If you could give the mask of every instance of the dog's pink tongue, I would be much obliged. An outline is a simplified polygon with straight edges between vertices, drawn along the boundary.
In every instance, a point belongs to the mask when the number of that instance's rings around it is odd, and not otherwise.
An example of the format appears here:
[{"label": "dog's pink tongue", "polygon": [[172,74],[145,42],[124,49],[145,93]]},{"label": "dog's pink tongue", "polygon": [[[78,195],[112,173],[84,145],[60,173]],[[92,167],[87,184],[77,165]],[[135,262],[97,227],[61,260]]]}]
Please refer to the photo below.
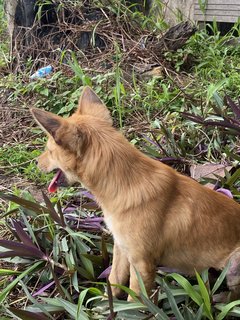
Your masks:
[{"label": "dog's pink tongue", "polygon": [[48,191],[51,193],[52,193],[56,192],[58,185],[58,180],[61,174],[61,170],[59,169],[56,174],[53,178],[48,187]]}]

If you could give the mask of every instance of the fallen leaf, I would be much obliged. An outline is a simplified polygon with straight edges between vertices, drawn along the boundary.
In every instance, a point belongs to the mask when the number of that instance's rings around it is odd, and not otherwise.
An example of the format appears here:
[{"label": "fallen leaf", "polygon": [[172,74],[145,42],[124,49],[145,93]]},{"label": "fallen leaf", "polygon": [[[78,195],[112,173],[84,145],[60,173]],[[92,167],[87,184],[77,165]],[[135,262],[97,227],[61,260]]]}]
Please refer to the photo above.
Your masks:
[{"label": "fallen leaf", "polygon": [[193,165],[190,168],[191,177],[196,180],[198,181],[202,179],[200,178],[216,178],[216,175],[222,177],[226,176],[225,175],[225,170],[230,171],[232,167],[227,165],[221,164],[217,164],[205,163],[207,164]]}]

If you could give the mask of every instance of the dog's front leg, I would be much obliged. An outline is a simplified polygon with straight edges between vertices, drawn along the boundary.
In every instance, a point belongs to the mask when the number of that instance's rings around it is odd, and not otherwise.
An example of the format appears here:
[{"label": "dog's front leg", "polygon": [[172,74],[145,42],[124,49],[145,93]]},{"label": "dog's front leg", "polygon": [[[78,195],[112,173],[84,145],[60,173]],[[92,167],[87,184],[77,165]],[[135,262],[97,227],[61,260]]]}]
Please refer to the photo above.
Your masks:
[{"label": "dog's front leg", "polygon": [[[112,284],[116,284],[125,285],[128,283],[130,271],[130,265],[127,257],[121,248],[116,244],[114,244],[113,257],[112,267],[111,272],[109,276],[109,282]],[[121,289],[114,286],[112,286],[112,290],[113,296],[117,297],[121,297],[123,293]]]},{"label": "dog's front leg", "polygon": [[[136,271],[139,273],[142,279],[145,286],[145,288],[148,294],[150,294],[152,289],[155,277],[156,267],[153,262],[142,260],[138,260],[140,261],[133,261],[130,265],[130,289],[131,289],[139,295],[141,291],[140,288],[138,280]],[[131,295],[130,297],[129,295],[128,300],[128,301],[132,301]]]}]

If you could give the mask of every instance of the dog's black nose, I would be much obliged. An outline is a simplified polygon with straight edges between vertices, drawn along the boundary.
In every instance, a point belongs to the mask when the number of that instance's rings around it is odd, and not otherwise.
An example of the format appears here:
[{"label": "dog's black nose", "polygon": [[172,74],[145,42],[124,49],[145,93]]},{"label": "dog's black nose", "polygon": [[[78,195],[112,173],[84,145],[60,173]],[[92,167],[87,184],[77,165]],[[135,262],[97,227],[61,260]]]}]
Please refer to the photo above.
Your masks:
[{"label": "dog's black nose", "polygon": [[35,159],[35,164],[38,165],[38,158]]}]

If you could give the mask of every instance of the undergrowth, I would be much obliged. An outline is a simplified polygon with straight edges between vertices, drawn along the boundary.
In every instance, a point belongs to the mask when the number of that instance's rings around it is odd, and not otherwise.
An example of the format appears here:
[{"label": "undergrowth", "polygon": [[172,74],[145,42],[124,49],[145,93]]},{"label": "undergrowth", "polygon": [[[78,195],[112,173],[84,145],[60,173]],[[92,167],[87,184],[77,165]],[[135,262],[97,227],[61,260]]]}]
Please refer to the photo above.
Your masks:
[{"label": "undergrowth", "polygon": [[27,179],[36,183],[43,184],[47,183],[52,175],[48,174],[48,175],[42,173],[36,166],[36,159],[41,153],[42,151],[35,149],[34,143],[29,149],[27,145],[21,144],[17,144],[12,146],[6,146],[0,147],[0,170],[4,170],[4,175],[12,175],[16,174],[16,175],[20,174]]},{"label": "undergrowth", "polygon": [[[82,67],[78,52],[70,52],[49,77],[33,81],[29,80],[32,63],[31,58],[26,64],[26,73],[3,75],[0,80],[1,91],[6,98],[6,102],[19,108],[38,107],[67,117],[76,107],[82,88],[86,85],[92,86],[111,111],[116,125],[128,136],[129,140],[149,155],[173,165],[188,175],[191,164],[227,163],[232,169],[219,176],[215,175],[202,183],[211,182],[213,186],[228,188],[235,198],[239,200],[239,120],[240,116],[238,100],[240,82],[239,63],[240,46],[234,42],[235,36],[239,36],[239,23],[225,36],[221,35],[214,23],[210,34],[204,29],[197,32],[182,49],[164,54],[164,66],[157,76],[144,77],[134,72],[127,78],[121,65],[121,50],[116,46],[114,67],[103,74]],[[0,285],[1,319],[128,319],[223,319],[228,315],[240,317],[240,301],[229,303],[216,303],[217,296],[227,289],[224,280],[227,268],[213,280],[206,271],[194,278],[188,278],[175,273],[167,273],[159,269],[156,276],[157,289],[151,299],[147,297],[143,285],[140,298],[123,286],[124,291],[134,296],[134,303],[112,299],[110,287],[106,279],[111,261],[113,242],[104,225],[100,210],[89,193],[80,188],[63,191],[50,199],[43,193],[41,204],[26,190],[17,190],[12,186],[13,194],[1,192],[0,243]],[[38,171],[34,160],[42,151],[45,141],[41,138],[37,141],[20,142],[0,147],[0,174],[24,176],[28,181],[35,181],[37,186],[43,185],[51,179]],[[141,16],[140,20],[144,27],[166,28],[166,24]],[[0,46],[0,65],[6,65],[6,43]],[[119,7],[113,7],[116,13]]]}]

